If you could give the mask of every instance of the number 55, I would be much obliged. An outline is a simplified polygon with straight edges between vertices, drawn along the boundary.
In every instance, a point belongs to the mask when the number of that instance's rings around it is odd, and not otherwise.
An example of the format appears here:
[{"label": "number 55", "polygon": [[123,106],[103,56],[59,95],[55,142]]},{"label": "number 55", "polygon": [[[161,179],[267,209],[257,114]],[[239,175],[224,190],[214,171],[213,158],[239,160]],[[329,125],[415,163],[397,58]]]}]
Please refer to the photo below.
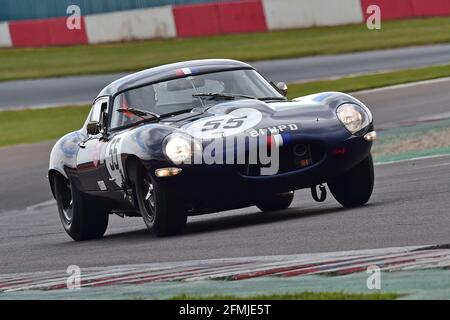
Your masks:
[{"label": "number 55", "polygon": [[[244,124],[245,119],[247,119],[247,116],[240,116],[242,117],[229,118],[223,126],[223,129],[236,129],[240,127]],[[212,120],[205,123],[201,131],[203,132],[215,130],[219,129],[222,125],[222,122],[226,120],[227,119],[218,119],[216,120]]]}]

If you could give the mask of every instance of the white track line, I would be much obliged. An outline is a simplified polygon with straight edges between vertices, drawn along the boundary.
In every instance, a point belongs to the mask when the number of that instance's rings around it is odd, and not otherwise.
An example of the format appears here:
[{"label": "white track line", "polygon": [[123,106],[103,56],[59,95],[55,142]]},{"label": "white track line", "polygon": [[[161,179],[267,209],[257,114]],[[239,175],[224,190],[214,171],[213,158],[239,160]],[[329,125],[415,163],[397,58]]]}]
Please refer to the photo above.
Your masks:
[{"label": "white track line", "polygon": [[[409,162],[426,160],[442,158],[450,157],[450,155],[448,154],[443,154],[439,155],[425,156],[407,159],[398,160],[385,162],[381,162],[375,163],[375,166],[380,166],[394,164]],[[442,164],[445,165],[447,164]]]},{"label": "white track line", "polygon": [[354,92],[352,93],[357,94],[362,94],[378,92],[383,91],[395,90],[400,89],[413,87],[417,86],[433,84],[437,83],[448,82],[450,81],[450,77],[446,77],[444,78],[440,78],[420,81],[401,84],[371,89]]}]

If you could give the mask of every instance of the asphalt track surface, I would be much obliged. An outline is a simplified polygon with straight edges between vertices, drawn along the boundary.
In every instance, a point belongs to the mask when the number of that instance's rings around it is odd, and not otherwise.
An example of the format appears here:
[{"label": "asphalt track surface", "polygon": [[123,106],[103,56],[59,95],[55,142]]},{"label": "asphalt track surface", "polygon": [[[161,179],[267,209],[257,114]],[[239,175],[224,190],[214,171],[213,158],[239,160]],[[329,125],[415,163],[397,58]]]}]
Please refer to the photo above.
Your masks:
[{"label": "asphalt track surface", "polygon": [[[254,207],[210,215],[191,218],[185,234],[177,237],[159,239],[148,234],[141,219],[112,217],[106,236],[101,240],[77,243],[70,240],[61,227],[54,202],[51,198],[46,179],[48,156],[52,143],[40,144],[0,149],[0,273],[25,272],[64,269],[73,263],[82,267],[157,262],[195,260],[200,259],[308,253],[418,245],[428,245],[449,243],[450,209],[450,156],[376,166],[376,185],[372,199],[368,205],[357,209],[345,210],[330,196],[325,203],[319,204],[312,200],[307,190],[299,191],[291,208],[287,211],[263,214]],[[372,108],[376,122],[379,128],[399,125],[431,117],[442,117],[450,112],[450,80],[446,79],[357,94],[359,98]]]},{"label": "asphalt track surface", "polygon": [[[292,82],[337,77],[348,75],[418,67],[450,63],[450,44],[440,45],[424,46],[337,55],[309,57],[304,58],[257,62],[251,64],[270,80]],[[111,82],[125,75],[125,73],[120,74],[100,75],[16,81],[0,83],[0,109],[47,106],[52,105],[56,106],[83,103],[87,104],[91,102],[102,88]]]},{"label": "asphalt track surface", "polygon": [[376,188],[370,204],[358,209],[344,210],[331,198],[322,204],[315,204],[305,190],[298,193],[290,210],[263,214],[254,207],[191,219],[184,234],[176,237],[156,238],[149,235],[139,218],[123,219],[113,216],[106,236],[100,240],[77,243],[68,239],[62,229],[53,202],[18,212],[3,212],[0,217],[1,232],[0,237],[0,273],[32,272],[50,270],[63,270],[74,264],[81,267],[104,266],[157,262],[199,260],[217,258],[259,256],[322,252],[444,243],[449,242],[450,208],[450,157],[376,166]]}]

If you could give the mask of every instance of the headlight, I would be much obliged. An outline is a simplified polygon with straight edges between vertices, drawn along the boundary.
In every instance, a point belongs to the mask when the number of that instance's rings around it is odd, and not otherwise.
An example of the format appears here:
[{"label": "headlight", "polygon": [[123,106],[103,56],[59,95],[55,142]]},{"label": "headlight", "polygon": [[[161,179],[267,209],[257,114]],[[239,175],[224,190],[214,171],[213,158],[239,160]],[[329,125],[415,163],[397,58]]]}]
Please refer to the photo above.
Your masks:
[{"label": "headlight", "polygon": [[338,107],[337,111],[337,115],[339,119],[350,132],[354,134],[366,128],[371,122],[372,117],[368,109],[356,104],[347,103]]},{"label": "headlight", "polygon": [[195,153],[200,152],[202,147],[200,143],[189,136],[181,134],[174,133],[165,138],[164,148],[164,152],[168,159],[174,163],[178,165],[184,163],[191,164]]}]

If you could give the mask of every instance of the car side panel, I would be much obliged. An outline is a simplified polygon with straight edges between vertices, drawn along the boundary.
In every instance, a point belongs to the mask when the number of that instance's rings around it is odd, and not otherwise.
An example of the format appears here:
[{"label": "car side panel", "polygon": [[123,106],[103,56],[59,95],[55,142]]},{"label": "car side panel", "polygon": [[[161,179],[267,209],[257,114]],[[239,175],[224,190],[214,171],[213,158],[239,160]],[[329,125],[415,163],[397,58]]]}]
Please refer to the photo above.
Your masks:
[{"label": "car side panel", "polygon": [[50,156],[49,167],[49,171],[54,171],[58,172],[65,177],[68,178],[68,171],[72,171],[76,170],[77,166],[76,161],[79,149],[80,149],[79,144],[88,137],[81,131],[76,131],[68,134],[62,137],[54,146],[51,152]]}]

